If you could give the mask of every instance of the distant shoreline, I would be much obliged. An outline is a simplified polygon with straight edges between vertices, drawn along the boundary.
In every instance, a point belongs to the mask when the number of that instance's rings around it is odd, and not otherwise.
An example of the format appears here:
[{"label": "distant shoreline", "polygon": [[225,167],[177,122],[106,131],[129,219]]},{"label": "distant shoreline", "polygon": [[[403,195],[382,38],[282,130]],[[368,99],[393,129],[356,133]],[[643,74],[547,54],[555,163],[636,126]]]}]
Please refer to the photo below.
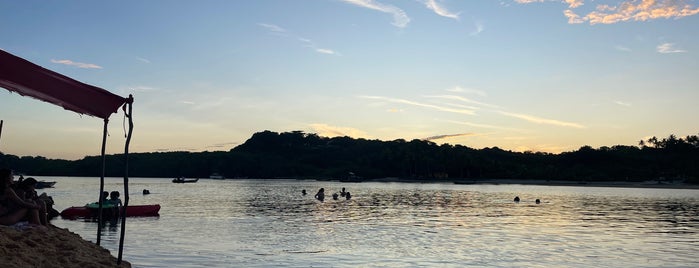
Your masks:
[{"label": "distant shoreline", "polygon": [[682,182],[647,181],[632,182],[622,181],[571,181],[549,180],[529,180],[507,179],[490,179],[472,180],[468,179],[442,180],[436,180],[434,181],[396,178],[383,178],[381,179],[367,180],[367,182],[395,182],[418,183],[428,183],[432,182],[447,183],[451,182],[458,185],[530,185],[553,186],[597,187],[611,187],[634,188],[647,188],[670,189],[686,189],[695,190],[699,189],[699,184],[690,184]]}]

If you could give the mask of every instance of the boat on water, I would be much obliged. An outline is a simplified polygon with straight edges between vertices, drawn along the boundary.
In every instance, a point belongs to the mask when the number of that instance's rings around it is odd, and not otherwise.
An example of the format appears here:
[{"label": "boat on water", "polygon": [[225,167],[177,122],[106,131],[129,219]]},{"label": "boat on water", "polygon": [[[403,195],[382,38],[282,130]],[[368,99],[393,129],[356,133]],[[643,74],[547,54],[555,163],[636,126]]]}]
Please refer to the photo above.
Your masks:
[{"label": "boat on water", "polygon": [[53,188],[56,183],[56,181],[45,181],[41,180],[43,181],[37,181],[37,183],[35,185],[35,189],[52,188]]},{"label": "boat on water", "polygon": [[211,179],[224,179],[226,178],[222,175],[218,173],[213,173],[208,177]]},{"label": "boat on water", "polygon": [[[81,218],[97,218],[98,212],[98,203],[93,203],[83,206],[75,206],[64,209],[60,214],[62,218],[72,219]],[[154,204],[152,205],[129,205],[126,209],[126,213],[124,214],[124,207],[121,207],[120,215],[126,215],[128,217],[142,217],[159,216],[160,204]],[[114,209],[114,206],[110,204],[103,204],[103,210],[107,209],[109,210]],[[103,217],[110,214],[103,212]]]},{"label": "boat on water", "polygon": [[172,180],[173,183],[195,183],[199,180],[198,178],[194,179],[187,179],[183,177],[179,177]]},{"label": "boat on water", "polygon": [[364,180],[365,179],[361,177],[356,175],[354,172],[348,172],[348,176],[344,178],[339,179],[340,182],[363,182]]}]

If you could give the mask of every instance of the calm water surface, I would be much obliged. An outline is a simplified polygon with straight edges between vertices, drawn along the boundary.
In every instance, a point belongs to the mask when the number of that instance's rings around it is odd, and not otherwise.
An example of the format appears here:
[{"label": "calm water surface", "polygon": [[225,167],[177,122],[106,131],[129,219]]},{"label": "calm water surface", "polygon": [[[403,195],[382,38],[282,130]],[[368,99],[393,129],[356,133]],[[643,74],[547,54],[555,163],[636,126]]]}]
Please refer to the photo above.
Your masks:
[{"label": "calm water surface", "polygon": [[[173,184],[170,179],[130,178],[131,204],[161,204],[160,217],[127,219],[124,258],[137,267],[417,267],[699,267],[699,191],[695,190],[508,185],[472,185],[393,183],[352,183],[282,180],[202,180],[192,184]],[[82,205],[98,198],[99,178],[66,178],[44,177],[40,179],[59,181],[55,188],[42,190],[53,196],[58,210],[75,205]],[[52,221],[56,226],[67,228],[88,240],[96,241],[97,223],[59,219]],[[101,245],[117,256],[120,225],[104,227]],[[329,196],[344,187],[352,193],[353,199],[335,201]],[[123,190],[121,178],[107,178],[105,190]],[[320,187],[326,188],[326,200],[322,204],[312,197]],[[151,195],[141,195],[142,189],[150,189]],[[513,203],[514,196],[520,196],[521,203]],[[302,197],[301,189],[306,189],[309,194]],[[540,205],[533,202],[538,198],[543,201]]]}]

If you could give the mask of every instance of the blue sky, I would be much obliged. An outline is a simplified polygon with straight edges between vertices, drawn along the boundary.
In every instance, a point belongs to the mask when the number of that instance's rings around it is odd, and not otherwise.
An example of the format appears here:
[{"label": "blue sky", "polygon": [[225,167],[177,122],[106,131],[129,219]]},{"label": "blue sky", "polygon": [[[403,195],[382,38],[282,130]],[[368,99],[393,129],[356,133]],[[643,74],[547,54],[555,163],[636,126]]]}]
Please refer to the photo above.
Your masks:
[{"label": "blue sky", "polygon": [[[517,151],[564,152],[584,146],[632,145],[651,136],[699,134],[695,116],[699,113],[699,1],[661,1],[517,0],[513,1],[399,0],[326,0],[184,1],[0,1],[0,48],[44,67],[123,96],[133,93],[135,129],[130,151],[139,152],[229,150],[259,131],[302,131],[322,135],[388,140],[429,139],[437,143],[460,144],[474,148],[495,147]],[[0,119],[4,120],[0,149],[3,153],[69,159],[100,154],[102,121],[2,90],[0,94]],[[122,153],[124,141],[123,112],[111,116],[107,152]]]}]

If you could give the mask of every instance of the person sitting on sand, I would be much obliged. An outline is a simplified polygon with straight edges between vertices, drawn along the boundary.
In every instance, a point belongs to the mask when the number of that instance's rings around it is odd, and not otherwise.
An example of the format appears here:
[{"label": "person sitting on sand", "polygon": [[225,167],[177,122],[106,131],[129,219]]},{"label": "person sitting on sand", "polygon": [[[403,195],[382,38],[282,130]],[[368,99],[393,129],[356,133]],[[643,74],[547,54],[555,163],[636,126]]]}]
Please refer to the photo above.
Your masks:
[{"label": "person sitting on sand", "polygon": [[27,202],[18,196],[12,188],[13,179],[13,174],[11,170],[3,167],[0,171],[0,225],[6,225],[8,226],[13,225],[22,221],[27,221],[31,224],[40,226],[41,222],[39,218],[39,212],[40,206],[34,203]]},{"label": "person sitting on sand", "polygon": [[324,201],[324,188],[320,188],[319,190],[314,197],[318,200],[322,202]]},{"label": "person sitting on sand", "polygon": [[305,189],[302,189],[302,194],[303,196],[307,195],[307,193]]},{"label": "person sitting on sand", "polygon": [[517,196],[514,198],[514,202],[520,202],[520,200],[519,196]]},{"label": "person sitting on sand", "polygon": [[[29,203],[33,203],[40,206],[39,213],[39,218],[42,225],[47,225],[48,223],[47,217],[48,207],[45,201],[38,196],[35,187],[38,181],[32,177],[29,177],[16,184],[14,190],[18,197]],[[47,195],[42,195],[45,197]]]},{"label": "person sitting on sand", "polygon": [[345,197],[346,194],[345,187],[342,187],[342,189],[340,193],[340,196]]},{"label": "person sitting on sand", "polygon": [[338,195],[339,197],[338,193],[333,193],[332,196],[333,200],[338,200]]},{"label": "person sitting on sand", "polygon": [[349,191],[347,192],[346,192],[345,196],[346,200],[350,200],[351,199],[351,195]]}]

